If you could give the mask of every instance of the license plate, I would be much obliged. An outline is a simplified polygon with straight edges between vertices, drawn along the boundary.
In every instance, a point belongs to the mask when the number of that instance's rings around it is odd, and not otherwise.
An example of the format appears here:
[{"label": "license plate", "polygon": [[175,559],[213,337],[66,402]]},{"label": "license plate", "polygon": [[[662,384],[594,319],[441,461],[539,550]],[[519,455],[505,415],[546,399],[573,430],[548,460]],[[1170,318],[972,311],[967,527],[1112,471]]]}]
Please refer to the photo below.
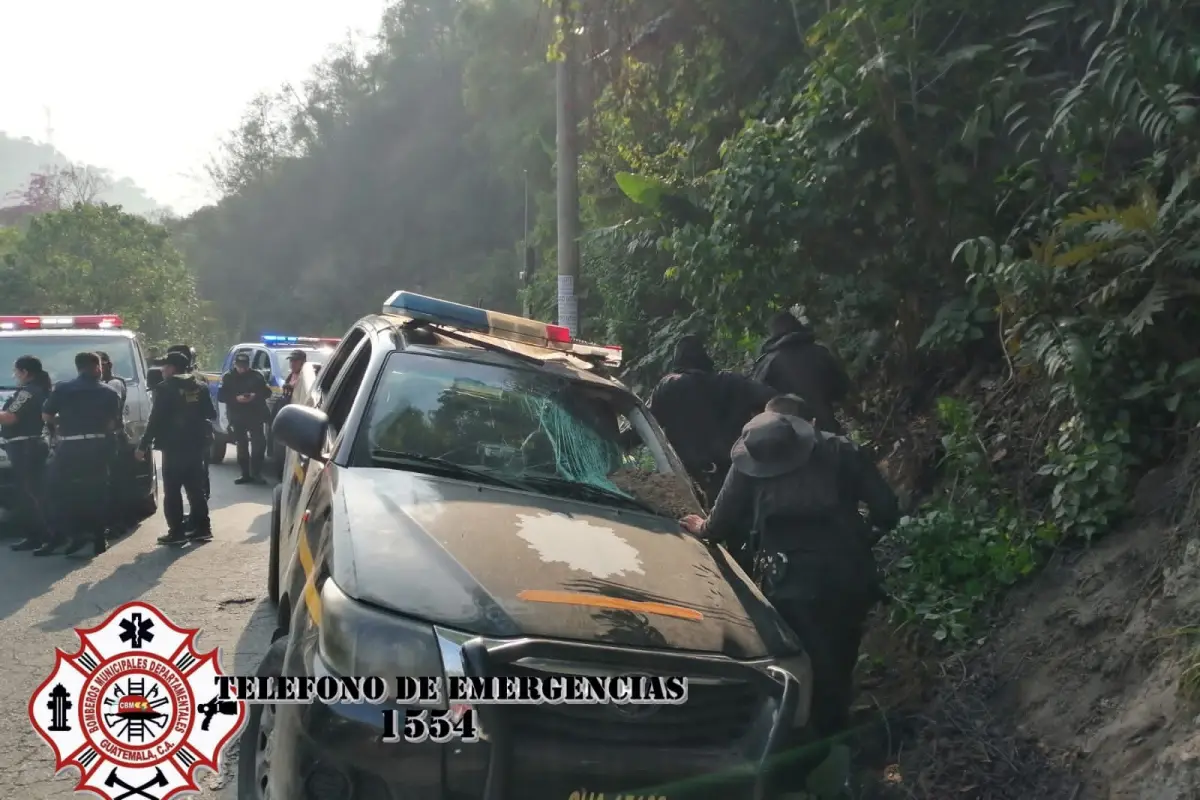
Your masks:
[{"label": "license plate", "polygon": [[567,800],[668,800],[668,797],[664,795],[648,795],[634,794],[622,792],[596,792],[585,789],[581,789],[572,792],[569,796]]}]

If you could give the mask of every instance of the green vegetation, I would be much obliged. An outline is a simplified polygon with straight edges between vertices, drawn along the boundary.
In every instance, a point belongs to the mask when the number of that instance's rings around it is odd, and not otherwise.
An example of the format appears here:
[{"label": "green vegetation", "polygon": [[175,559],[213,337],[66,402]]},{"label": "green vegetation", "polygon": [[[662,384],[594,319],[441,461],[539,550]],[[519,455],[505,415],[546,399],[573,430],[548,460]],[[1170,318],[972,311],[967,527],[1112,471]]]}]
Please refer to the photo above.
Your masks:
[{"label": "green vegetation", "polygon": [[[603,3],[584,0],[554,8],[539,0],[416,0],[388,8],[374,49],[341,46],[305,82],[256,99],[210,172],[225,198],[171,227],[224,341],[270,329],[335,335],[397,288],[554,317],[554,68],[565,12],[585,64],[580,82],[583,334],[624,345],[633,385],[645,387],[659,376],[675,340],[686,331],[708,334],[726,365],[744,365],[771,310],[798,303],[857,376],[854,435],[886,457],[894,480],[923,501],[885,543],[897,624],[914,623],[951,647],[970,642],[974,624],[1010,586],[1033,573],[1055,548],[1092,540],[1119,523],[1138,472],[1170,457],[1200,421],[1200,144],[1195,87],[1200,84],[1200,15],[1194,7],[1162,0],[966,4],[958,0],[886,0]],[[159,307],[166,296],[189,297],[189,276],[154,226],[126,231],[113,213],[76,208],[38,221],[5,262],[34,302],[50,305],[70,275],[155,274],[127,316],[165,336],[202,324],[194,302]],[[537,271],[521,285],[526,182]]]},{"label": "green vegetation", "polygon": [[[855,435],[916,465],[936,450],[938,488],[886,543],[897,622],[917,622],[949,645],[965,642],[978,615],[1064,543],[1089,541],[1120,521],[1136,470],[1167,458],[1200,419],[1197,295],[1200,290],[1197,99],[1187,91],[1200,76],[1196,10],[1154,0],[963,5],[959,0],[741,4],[653,2],[614,5],[581,0],[565,7],[584,57],[581,179],[586,336],[624,344],[637,386],[656,380],[676,337],[687,331],[711,333],[725,362],[739,366],[757,343],[768,311],[798,302],[854,370],[861,388]],[[504,309],[517,308],[523,179],[528,178],[533,209],[531,242],[544,266],[553,264],[554,55],[562,10],[534,0],[424,0],[388,11],[376,52],[343,50],[317,69],[311,82],[255,103],[218,166],[228,197],[183,226],[203,292],[221,307],[225,324],[245,331],[304,318],[334,333],[398,286]],[[542,267],[523,292],[538,316],[554,318],[553,270]]]},{"label": "green vegetation", "polygon": [[109,205],[86,205],[81,203],[67,209],[39,215],[29,220],[27,230],[0,229],[0,285],[5,286],[4,304],[17,313],[61,314],[121,313],[127,326],[144,333],[150,346],[163,347],[178,341],[204,342],[204,324],[193,278],[163,227]]}]

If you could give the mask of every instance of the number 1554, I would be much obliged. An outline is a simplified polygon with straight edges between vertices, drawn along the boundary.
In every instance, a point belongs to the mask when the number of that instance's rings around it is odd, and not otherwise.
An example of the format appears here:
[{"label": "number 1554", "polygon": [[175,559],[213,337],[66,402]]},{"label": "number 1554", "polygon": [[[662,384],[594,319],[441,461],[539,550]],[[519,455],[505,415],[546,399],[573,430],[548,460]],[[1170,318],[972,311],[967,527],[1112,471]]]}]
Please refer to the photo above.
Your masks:
[{"label": "number 1554", "polygon": [[443,710],[431,709],[391,709],[384,711],[384,729],[381,741],[387,743],[421,743],[425,742],[444,743],[452,741],[476,742],[480,739],[474,708]]}]

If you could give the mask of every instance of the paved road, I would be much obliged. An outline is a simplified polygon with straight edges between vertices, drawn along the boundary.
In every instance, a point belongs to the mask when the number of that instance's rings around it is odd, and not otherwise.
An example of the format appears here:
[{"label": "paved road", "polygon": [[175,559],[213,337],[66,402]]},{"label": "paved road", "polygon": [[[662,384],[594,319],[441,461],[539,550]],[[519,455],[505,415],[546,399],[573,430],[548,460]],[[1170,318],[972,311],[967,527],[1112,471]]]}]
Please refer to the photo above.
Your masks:
[{"label": "paved road", "polygon": [[[33,800],[72,797],[78,773],[72,768],[53,780],[53,753],[33,730],[27,716],[28,698],[53,667],[55,647],[72,651],[79,645],[73,627],[96,625],[119,604],[138,598],[154,604],[182,625],[202,628],[198,643],[201,650],[220,647],[226,672],[252,673],[269,644],[273,615],[265,597],[270,487],[235,487],[236,467],[228,464],[211,468],[214,540],[204,545],[170,549],[158,546],[155,539],[166,530],[160,513],[131,534],[116,541],[105,554],[93,560],[58,557],[39,559],[0,546],[0,673],[7,696],[0,712],[0,797]],[[236,766],[230,757],[220,777],[202,769],[197,775],[204,799],[235,800]]]}]

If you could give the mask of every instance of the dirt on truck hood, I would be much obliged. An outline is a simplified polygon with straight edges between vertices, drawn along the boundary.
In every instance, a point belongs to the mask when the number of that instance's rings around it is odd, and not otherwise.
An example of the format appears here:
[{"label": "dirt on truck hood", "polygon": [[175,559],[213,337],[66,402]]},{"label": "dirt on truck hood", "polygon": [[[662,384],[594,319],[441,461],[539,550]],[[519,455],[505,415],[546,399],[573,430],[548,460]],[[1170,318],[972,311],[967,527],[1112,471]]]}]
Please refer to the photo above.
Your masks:
[{"label": "dirt on truck hood", "polygon": [[335,542],[333,557],[342,589],[356,599],[468,632],[496,636],[527,635],[727,655],[741,660],[795,652],[797,644],[778,616],[723,550],[707,546],[681,531],[674,519],[540,494],[387,469],[340,470],[337,483],[344,502],[346,526]]}]

